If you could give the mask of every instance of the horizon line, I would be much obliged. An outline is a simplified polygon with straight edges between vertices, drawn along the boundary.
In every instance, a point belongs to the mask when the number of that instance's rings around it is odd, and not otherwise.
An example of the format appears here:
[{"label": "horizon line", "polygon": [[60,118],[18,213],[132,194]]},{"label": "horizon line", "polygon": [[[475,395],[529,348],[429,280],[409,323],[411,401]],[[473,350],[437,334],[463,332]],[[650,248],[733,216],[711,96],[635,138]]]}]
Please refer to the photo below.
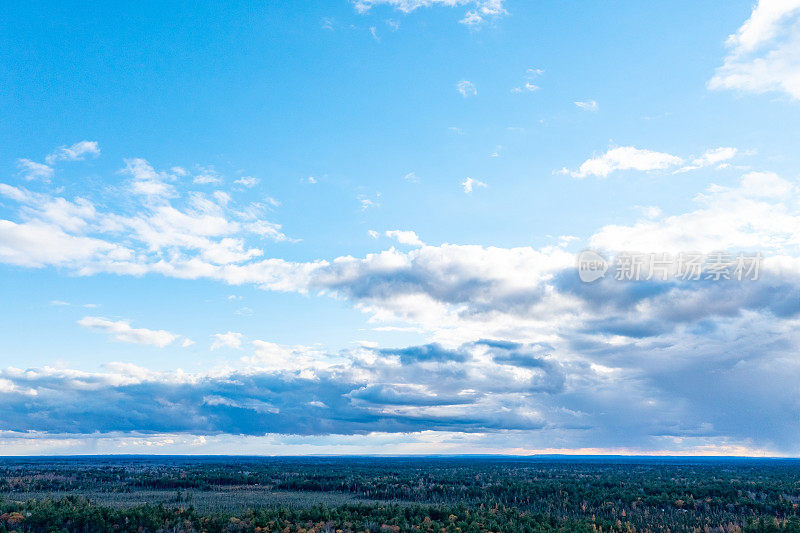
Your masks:
[{"label": "horizon line", "polygon": [[621,454],[460,454],[303,454],[297,455],[285,454],[152,454],[61,454],[39,455],[0,455],[0,460],[15,459],[52,459],[87,458],[229,458],[270,459],[289,458],[293,459],[312,458],[333,458],[346,459],[350,458],[409,459],[442,458],[533,459],[551,458],[556,459],[664,459],[721,460],[800,460],[800,456],[768,456],[764,455],[756,456],[734,455],[679,455]]}]

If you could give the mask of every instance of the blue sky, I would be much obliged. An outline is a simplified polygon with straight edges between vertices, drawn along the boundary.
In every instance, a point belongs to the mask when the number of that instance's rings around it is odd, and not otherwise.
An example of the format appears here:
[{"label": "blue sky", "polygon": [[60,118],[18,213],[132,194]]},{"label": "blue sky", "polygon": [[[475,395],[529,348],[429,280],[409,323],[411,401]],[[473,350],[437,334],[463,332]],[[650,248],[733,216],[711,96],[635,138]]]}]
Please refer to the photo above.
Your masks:
[{"label": "blue sky", "polygon": [[[512,0],[340,0],[325,2],[202,3],[4,6],[0,24],[0,339],[0,453],[533,453],[542,451],[620,453],[798,454],[797,327],[800,262],[797,176],[800,165],[800,5],[797,1],[720,2],[524,2]],[[588,247],[612,258],[625,251],[660,253],[740,251],[763,254],[762,279],[748,283],[617,282],[609,277],[594,285],[578,283],[574,257]]]}]

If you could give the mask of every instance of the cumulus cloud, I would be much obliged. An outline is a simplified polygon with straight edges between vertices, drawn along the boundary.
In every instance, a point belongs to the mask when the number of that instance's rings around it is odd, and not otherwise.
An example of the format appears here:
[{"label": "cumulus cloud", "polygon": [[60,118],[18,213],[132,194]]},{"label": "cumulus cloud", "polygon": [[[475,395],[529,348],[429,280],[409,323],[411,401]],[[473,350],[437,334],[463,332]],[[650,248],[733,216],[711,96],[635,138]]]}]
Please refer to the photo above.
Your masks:
[{"label": "cumulus cloud", "polygon": [[600,155],[589,159],[582,163],[577,171],[569,171],[563,168],[561,173],[568,173],[575,178],[584,178],[589,176],[606,177],[611,173],[618,170],[631,170],[646,171],[661,170],[679,165],[684,161],[680,158],[670,154],[645,149],[641,149],[631,146],[624,146],[612,148]]},{"label": "cumulus cloud", "polygon": [[[684,213],[641,221],[631,225],[613,225],[600,228],[590,239],[590,245],[609,250],[659,251],[663,252],[698,251],[709,252],[722,249],[761,249],[773,254],[785,254],[797,246],[798,242],[792,233],[800,220],[796,214],[796,186],[774,173],[766,172],[750,172],[741,177],[738,187],[730,188],[711,185],[706,192],[697,197],[698,209]],[[790,194],[788,205],[779,200]]]},{"label": "cumulus cloud", "polygon": [[412,246],[421,246],[425,243],[420,239],[416,233],[412,231],[402,230],[390,230],[385,233],[387,237],[395,240],[401,244],[404,244]]},{"label": "cumulus cloud", "polygon": [[300,375],[307,377],[313,376],[315,370],[328,369],[341,362],[340,358],[331,356],[318,348],[306,346],[284,346],[272,342],[260,340],[253,340],[252,345],[254,350],[253,355],[243,357],[242,361],[260,371],[266,370],[277,371],[300,371]]},{"label": "cumulus cloud", "polygon": [[159,197],[175,196],[175,192],[174,187],[169,183],[176,180],[176,174],[167,172],[156,172],[154,168],[145,160],[141,158],[125,159],[125,167],[119,172],[128,175],[132,178],[130,188],[134,193],[158,198]]},{"label": "cumulus cloud", "polygon": [[80,266],[77,271],[82,274],[106,271],[128,274],[142,274],[151,268],[173,270],[168,264],[178,261],[187,276],[196,268],[203,269],[197,259],[217,265],[238,263],[263,255],[263,251],[250,241],[265,239],[276,241],[293,241],[282,232],[281,224],[264,219],[265,211],[278,203],[269,197],[267,201],[238,205],[227,192],[219,191],[209,194],[194,192],[179,193],[174,184],[178,177],[175,170],[157,171],[144,159],[127,159],[121,173],[128,178],[122,191],[128,211],[111,212],[99,210],[91,200],[83,198],[68,199],[48,193],[36,193],[6,184],[0,184],[0,195],[19,203],[19,220],[0,220],[4,230],[0,236],[0,261],[27,266]]},{"label": "cumulus cloud", "polygon": [[133,328],[128,321],[124,320],[114,321],[101,317],[86,316],[78,321],[78,324],[87,328],[106,333],[114,339],[118,341],[138,344],[151,345],[162,348],[171,344],[181,336],[165,330],[154,330],[142,328]]},{"label": "cumulus cloud", "polygon": [[729,36],[726,44],[730,52],[707,85],[711,89],[733,89],[755,93],[776,92],[787,94],[793,99],[800,99],[800,0],[760,0],[754,8],[750,16],[736,32]]},{"label": "cumulus cloud", "polygon": [[571,171],[565,167],[556,172],[579,178],[584,178],[589,176],[606,177],[613,172],[621,170],[653,171],[675,169],[672,173],[679,173],[691,171],[713,166],[717,168],[724,168],[728,166],[726,162],[738,155],[738,149],[733,147],[720,147],[706,150],[702,155],[690,157],[688,162],[679,156],[630,146],[624,147],[615,147],[598,156],[593,157],[583,162],[577,171]]},{"label": "cumulus cloud", "polygon": [[241,333],[228,331],[227,333],[219,333],[213,335],[214,340],[211,346],[211,350],[214,350],[226,347],[230,348],[239,349],[241,348],[243,335]]}]

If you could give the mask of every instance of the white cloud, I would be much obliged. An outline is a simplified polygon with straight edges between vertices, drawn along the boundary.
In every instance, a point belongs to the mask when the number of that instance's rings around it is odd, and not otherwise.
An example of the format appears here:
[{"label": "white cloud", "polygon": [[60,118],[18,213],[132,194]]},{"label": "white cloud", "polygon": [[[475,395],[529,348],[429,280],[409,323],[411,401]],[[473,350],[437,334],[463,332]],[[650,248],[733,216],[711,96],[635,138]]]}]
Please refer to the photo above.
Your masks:
[{"label": "white cloud", "polygon": [[657,206],[637,206],[637,208],[645,218],[653,219],[658,217],[662,215],[662,210]]},{"label": "white cloud", "polygon": [[175,180],[175,176],[166,172],[156,172],[154,168],[145,160],[140,158],[125,159],[125,167],[119,172],[132,176],[131,189],[134,193],[152,197],[162,197],[175,196],[175,192],[174,187],[168,183]]},{"label": "white cloud", "polygon": [[[55,265],[68,267],[80,263],[79,273],[86,274],[105,270],[129,274],[142,273],[150,268],[165,269],[177,274],[175,264],[186,275],[201,267],[197,260],[211,264],[234,264],[263,255],[263,250],[247,244],[257,236],[276,241],[293,241],[282,232],[279,224],[264,219],[265,205],[257,202],[234,208],[228,207],[235,204],[227,191],[216,191],[210,195],[193,191],[180,196],[170,182],[175,180],[175,175],[168,172],[158,172],[144,159],[127,160],[123,172],[132,177],[121,193],[124,197],[122,212],[100,212],[88,199],[76,198],[72,201],[45,193],[35,193],[5,184],[0,184],[0,194],[19,203],[17,214],[20,221],[0,220],[0,224],[5,230],[0,235],[0,261],[27,266]],[[278,205],[276,200],[267,198],[266,203]]]},{"label": "white cloud", "polygon": [[249,176],[244,176],[234,181],[235,184],[241,185],[245,187],[251,188],[258,184],[260,180],[257,178]]},{"label": "white cloud", "polygon": [[380,235],[381,234],[377,231],[373,230],[368,230],[367,232],[371,239],[378,239]]},{"label": "white cloud", "polygon": [[597,102],[594,100],[588,100],[586,101],[575,101],[574,104],[581,109],[588,111],[595,112],[599,109]]},{"label": "white cloud", "polygon": [[302,179],[301,181],[303,181],[309,184],[315,184],[319,181],[313,176],[309,176],[307,177]]},{"label": "white cloud", "polygon": [[47,156],[45,160],[47,164],[51,165],[59,161],[77,161],[84,160],[87,156],[96,157],[100,156],[100,149],[98,143],[94,141],[82,141],[67,147],[62,147]]},{"label": "white cloud", "polygon": [[368,197],[367,195],[363,194],[358,195],[357,199],[358,199],[362,211],[366,211],[368,209],[380,206],[379,199],[381,197],[380,193],[376,193],[374,199]]},{"label": "white cloud", "polygon": [[525,77],[526,81],[523,85],[512,88],[510,92],[514,93],[533,92],[538,90],[539,88],[532,80],[540,76],[544,73],[544,69],[534,68],[528,68],[525,73]]},{"label": "white cloud", "polygon": [[457,91],[465,98],[472,96],[476,96],[477,92],[476,88],[473,83],[467,80],[460,80],[456,85]]},{"label": "white cloud", "polygon": [[422,246],[425,244],[414,231],[398,230],[385,231],[386,236],[397,241],[399,243],[414,246]]},{"label": "white cloud", "polygon": [[687,164],[680,156],[627,146],[612,148],[602,155],[586,160],[577,171],[571,171],[564,167],[556,173],[581,178],[592,176],[605,177],[616,170],[634,170],[643,171],[666,170],[677,167],[672,173],[681,173],[712,166],[719,168],[725,168],[725,162],[736,156],[739,151],[734,147],[721,147],[707,150],[700,156],[691,158]]},{"label": "white cloud", "polygon": [[225,347],[237,349],[241,349],[243,334],[229,331],[226,333],[213,334],[214,339],[215,339],[211,346],[211,350],[214,350]]},{"label": "white cloud", "polygon": [[29,159],[20,159],[16,162],[18,167],[27,181],[38,180],[48,181],[54,175],[54,169],[47,165],[35,162]]},{"label": "white cloud", "polygon": [[83,160],[88,156],[96,157],[100,155],[100,151],[98,143],[93,141],[82,141],[67,147],[61,147],[45,157],[46,164],[33,161],[29,159],[17,159],[17,165],[25,179],[29,181],[34,180],[49,181],[53,176],[55,171],[53,166],[60,161],[79,161]]},{"label": "white cloud", "polygon": [[114,321],[101,317],[96,317],[88,316],[79,320],[78,324],[87,328],[107,333],[113,338],[118,341],[131,343],[157,346],[162,348],[169,345],[181,336],[164,330],[153,330],[141,328],[133,328],[128,321],[122,320],[118,321]]},{"label": "white cloud", "polygon": [[486,188],[489,186],[483,182],[473,178],[467,177],[464,182],[461,183],[465,193],[469,194],[473,192],[474,188]]},{"label": "white cloud", "polygon": [[693,159],[690,164],[682,167],[675,171],[677,173],[689,171],[720,164],[735,157],[738,151],[736,148],[730,147],[718,147],[720,148],[710,149],[699,157]]},{"label": "white cloud", "polygon": [[538,86],[530,82],[527,82],[523,85],[512,88],[511,92],[513,93],[534,92],[540,88]]},{"label": "white cloud", "polygon": [[408,173],[403,176],[404,180],[415,183],[419,181],[418,177],[416,175],[414,171]]},{"label": "white cloud", "polygon": [[254,355],[247,357],[243,357],[242,361],[259,369],[280,370],[301,370],[314,368],[318,369],[326,367],[335,360],[318,348],[299,345],[295,346],[285,346],[262,340],[254,340],[252,344],[254,348]]},{"label": "white cloud", "polygon": [[562,173],[567,172],[574,177],[581,178],[592,176],[605,177],[617,170],[633,170],[644,171],[661,170],[676,166],[682,163],[682,159],[671,154],[636,148],[632,146],[625,146],[610,149],[600,156],[586,160],[577,171],[561,171]]},{"label": "white cloud", "polygon": [[247,230],[262,237],[278,242],[289,241],[291,240],[281,231],[282,227],[280,224],[262,220],[259,220],[245,225]]},{"label": "white cloud", "polygon": [[[581,290],[565,285],[567,269],[574,268],[574,256],[557,246],[508,248],[461,245],[424,246],[403,252],[393,249],[359,258],[346,256],[299,263],[262,256],[262,251],[247,247],[242,237],[248,233],[247,224],[209,195],[194,196],[189,207],[171,205],[173,200],[133,205],[132,213],[103,213],[78,200],[71,201],[4,185],[0,193],[20,203],[19,221],[0,221],[0,261],[28,266],[59,266],[82,276],[105,272],[137,276],[151,273],[182,279],[216,279],[235,285],[248,283],[269,290],[327,294],[352,301],[354,306],[370,315],[372,322],[419,328],[437,340],[450,343],[486,338],[555,342],[552,336],[574,339],[574,325],[603,318],[605,310],[580,303]],[[714,186],[698,197],[698,208],[683,214],[662,216],[655,210],[648,210],[646,219],[627,226],[606,226],[587,239],[591,246],[611,250],[674,251],[732,248],[783,254],[788,273],[797,271],[800,219],[796,213],[800,198],[794,185],[771,172],[750,172],[733,188]],[[461,185],[477,187],[474,180]],[[126,197],[126,204],[138,198]],[[616,320],[629,319],[621,314]]]},{"label": "white cloud", "polygon": [[794,99],[800,99],[800,0],[760,0],[753,10],[749,18],[727,41],[729,53],[708,84],[710,89],[736,89],[755,93],[780,92],[787,94]]},{"label": "white cloud", "polygon": [[773,172],[761,172],[753,171],[742,176],[740,183],[739,191],[742,196],[758,198],[781,198],[792,193],[795,189],[794,185]]},{"label": "white cloud", "polygon": [[124,246],[90,237],[71,235],[57,226],[37,221],[18,223],[6,220],[0,220],[0,262],[22,266],[41,267],[48,265],[74,267],[80,270],[81,266],[103,258],[113,261],[131,259],[131,254]]},{"label": "white cloud", "polygon": [[772,253],[783,254],[799,245],[800,241],[795,236],[795,228],[800,228],[800,216],[779,200],[786,199],[793,204],[798,201],[796,187],[776,174],[769,172],[750,172],[741,177],[738,187],[730,188],[711,185],[706,193],[697,196],[700,208],[686,213],[640,221],[635,224],[624,226],[612,225],[601,228],[590,239],[590,246],[607,250],[617,250],[678,253],[682,251],[698,251],[707,253],[717,250],[741,249],[754,250],[768,250]]},{"label": "white cloud", "polygon": [[198,184],[205,184],[218,185],[222,183],[222,177],[212,168],[198,167],[198,173],[193,176],[193,183]]}]

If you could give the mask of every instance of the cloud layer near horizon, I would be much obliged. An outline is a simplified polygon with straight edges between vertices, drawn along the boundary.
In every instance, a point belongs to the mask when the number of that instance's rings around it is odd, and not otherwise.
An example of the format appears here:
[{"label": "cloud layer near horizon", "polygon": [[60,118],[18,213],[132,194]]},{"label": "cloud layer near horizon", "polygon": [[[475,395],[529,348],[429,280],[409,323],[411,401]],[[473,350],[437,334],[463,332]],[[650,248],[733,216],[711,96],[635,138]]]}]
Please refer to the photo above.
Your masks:
[{"label": "cloud layer near horizon", "polygon": [[[254,284],[266,290],[312,293],[346,300],[386,327],[414,327],[432,340],[430,344],[395,348],[367,347],[332,354],[318,348],[283,346],[229,332],[216,334],[214,347],[240,350],[240,362],[232,368],[206,373],[158,372],[123,363],[107,364],[105,373],[62,369],[4,369],[0,374],[0,424],[9,431],[78,434],[122,432],[261,435],[265,434],[334,435],[435,431],[477,433],[524,431],[543,447],[620,447],[650,449],[667,439],[685,446],[721,442],[782,452],[795,450],[799,430],[784,422],[794,416],[800,400],[795,384],[800,375],[797,328],[800,297],[798,190],[795,184],[769,172],[747,172],[736,187],[713,186],[697,197],[695,208],[682,214],[644,218],[630,225],[600,227],[587,242],[610,256],[623,251],[662,252],[732,250],[760,251],[765,257],[760,281],[617,281],[610,277],[590,285],[578,281],[573,254],[560,245],[508,248],[450,244],[429,245],[410,232],[392,229],[386,233],[411,248],[307,262],[268,258],[253,227],[281,228],[263,219],[258,205],[239,205],[227,191],[178,193],[178,182],[192,178],[154,169],[142,159],[126,163],[122,193],[129,195],[132,213],[103,211],[88,198],[71,198],[0,184],[0,194],[17,205],[17,220],[0,221],[9,231],[0,232],[0,262],[29,267],[57,266],[77,274],[160,275],[188,279],[209,278],[232,284]],[[166,345],[178,338],[166,330],[135,329],[127,322],[87,316],[81,324],[129,342]]]}]

